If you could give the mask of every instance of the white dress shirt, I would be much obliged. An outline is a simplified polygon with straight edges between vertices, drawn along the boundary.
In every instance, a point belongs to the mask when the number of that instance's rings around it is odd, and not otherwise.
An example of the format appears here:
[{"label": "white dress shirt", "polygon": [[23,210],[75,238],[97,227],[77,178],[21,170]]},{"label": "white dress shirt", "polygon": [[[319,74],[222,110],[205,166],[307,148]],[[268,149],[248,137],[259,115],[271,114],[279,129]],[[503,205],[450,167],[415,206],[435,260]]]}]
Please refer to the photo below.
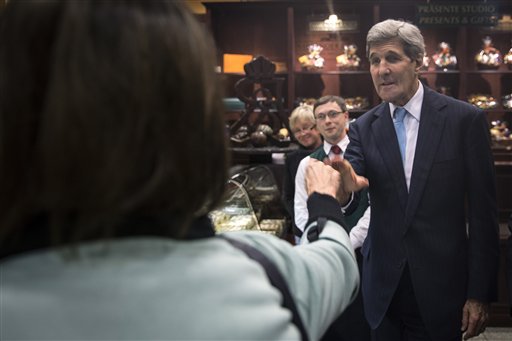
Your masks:
[{"label": "white dress shirt", "polygon": [[371,206],[372,205],[368,206],[363,215],[358,221],[355,226],[353,226],[349,233],[350,241],[354,250],[358,248],[363,247],[362,246],[367,235],[370,222],[371,210]]},{"label": "white dress shirt", "polygon": [[[403,107],[409,114],[405,115],[404,122],[406,133],[406,141],[404,169],[407,187],[409,189],[415,153],[417,139],[421,114],[421,110],[424,94],[424,89],[422,83],[419,81],[419,86],[415,94]],[[396,106],[390,103],[388,103],[392,117]]]},{"label": "white dress shirt", "polygon": [[[294,209],[295,221],[296,226],[303,232],[309,217],[307,207],[307,199],[308,197],[306,187],[305,178],[306,168],[310,160],[310,156],[306,156],[300,163],[297,170],[295,181]],[[323,148],[326,155],[332,160],[336,155],[330,151],[332,146],[328,141],[324,141]],[[344,135],[346,136],[337,144],[341,149],[343,153],[344,153],[349,143],[348,135]]]},{"label": "white dress shirt", "polygon": [[[307,201],[308,197],[305,180],[305,174],[307,165],[310,159],[310,156],[306,156],[300,163],[298,167],[295,182],[294,208],[295,222],[296,226],[303,232],[309,217],[307,206]],[[369,206],[361,219],[352,229],[350,233],[350,239],[354,249],[361,246],[367,234],[370,217],[370,208]],[[335,155],[331,151],[332,144],[324,140],[323,148],[326,155],[332,160]],[[341,148],[342,152],[344,153],[349,143],[347,134],[337,145]],[[300,243],[300,238],[296,237],[296,243]]]}]

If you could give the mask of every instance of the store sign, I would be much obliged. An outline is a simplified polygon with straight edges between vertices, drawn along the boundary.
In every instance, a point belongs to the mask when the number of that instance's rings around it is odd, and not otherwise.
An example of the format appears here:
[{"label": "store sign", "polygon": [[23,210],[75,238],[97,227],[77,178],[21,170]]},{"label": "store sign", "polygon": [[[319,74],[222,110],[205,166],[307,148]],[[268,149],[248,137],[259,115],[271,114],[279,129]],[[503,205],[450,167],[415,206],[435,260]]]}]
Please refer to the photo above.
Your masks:
[{"label": "store sign", "polygon": [[416,5],[416,24],[419,26],[451,26],[468,25],[493,26],[497,24],[498,19],[497,6],[493,4],[483,3],[478,4],[472,3],[443,3],[429,4]]},{"label": "store sign", "polygon": [[318,17],[310,19],[309,24],[309,30],[313,32],[328,32],[349,31],[353,32],[358,30],[358,18],[355,16],[343,16],[338,19],[334,21],[328,19],[326,20],[318,20],[323,18]]}]

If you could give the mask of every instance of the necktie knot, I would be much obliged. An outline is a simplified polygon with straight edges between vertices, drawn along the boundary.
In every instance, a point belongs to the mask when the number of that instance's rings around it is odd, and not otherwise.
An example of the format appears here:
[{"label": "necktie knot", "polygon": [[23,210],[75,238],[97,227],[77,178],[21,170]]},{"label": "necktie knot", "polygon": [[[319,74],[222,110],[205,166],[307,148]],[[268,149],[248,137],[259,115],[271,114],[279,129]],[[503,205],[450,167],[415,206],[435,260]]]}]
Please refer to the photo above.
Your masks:
[{"label": "necktie knot", "polygon": [[341,148],[337,145],[333,145],[331,148],[331,152],[336,155],[340,155],[342,152]]},{"label": "necktie knot", "polygon": [[396,109],[394,111],[394,118],[395,122],[403,122],[404,119],[406,114],[407,114],[407,110],[402,107],[396,107]]}]

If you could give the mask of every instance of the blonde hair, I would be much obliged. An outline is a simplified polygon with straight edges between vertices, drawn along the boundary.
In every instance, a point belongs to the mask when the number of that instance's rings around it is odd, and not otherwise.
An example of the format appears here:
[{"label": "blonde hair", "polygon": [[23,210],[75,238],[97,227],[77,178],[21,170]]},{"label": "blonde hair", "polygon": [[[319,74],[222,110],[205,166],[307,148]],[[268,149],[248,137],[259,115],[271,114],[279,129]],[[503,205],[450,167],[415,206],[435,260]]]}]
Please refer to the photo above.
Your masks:
[{"label": "blonde hair", "polygon": [[315,123],[315,119],[313,111],[313,106],[310,105],[305,103],[301,103],[300,105],[293,110],[289,118],[289,124],[292,131],[292,133],[296,126],[298,121],[309,121],[313,126]]}]

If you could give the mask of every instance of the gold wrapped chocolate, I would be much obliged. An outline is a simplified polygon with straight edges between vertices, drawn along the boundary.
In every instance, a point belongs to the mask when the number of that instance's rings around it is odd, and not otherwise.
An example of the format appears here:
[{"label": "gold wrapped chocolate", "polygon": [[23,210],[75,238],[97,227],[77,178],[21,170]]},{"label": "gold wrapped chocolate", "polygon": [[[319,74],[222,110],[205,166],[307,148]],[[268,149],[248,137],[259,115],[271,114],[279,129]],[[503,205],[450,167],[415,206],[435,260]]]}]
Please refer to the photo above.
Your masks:
[{"label": "gold wrapped chocolate", "polygon": [[497,107],[498,105],[497,101],[491,96],[490,95],[478,94],[473,94],[468,97],[468,102],[473,105],[481,109],[492,109]]},{"label": "gold wrapped chocolate", "polygon": [[509,146],[512,141],[512,135],[510,130],[508,127],[508,123],[503,121],[497,120],[491,122],[491,127],[490,131],[492,139],[499,144],[504,144]]},{"label": "gold wrapped chocolate", "polygon": [[361,110],[366,108],[369,106],[369,102],[367,98],[366,97],[356,96],[358,97],[349,98],[351,97],[345,98],[345,102],[348,110]]}]

